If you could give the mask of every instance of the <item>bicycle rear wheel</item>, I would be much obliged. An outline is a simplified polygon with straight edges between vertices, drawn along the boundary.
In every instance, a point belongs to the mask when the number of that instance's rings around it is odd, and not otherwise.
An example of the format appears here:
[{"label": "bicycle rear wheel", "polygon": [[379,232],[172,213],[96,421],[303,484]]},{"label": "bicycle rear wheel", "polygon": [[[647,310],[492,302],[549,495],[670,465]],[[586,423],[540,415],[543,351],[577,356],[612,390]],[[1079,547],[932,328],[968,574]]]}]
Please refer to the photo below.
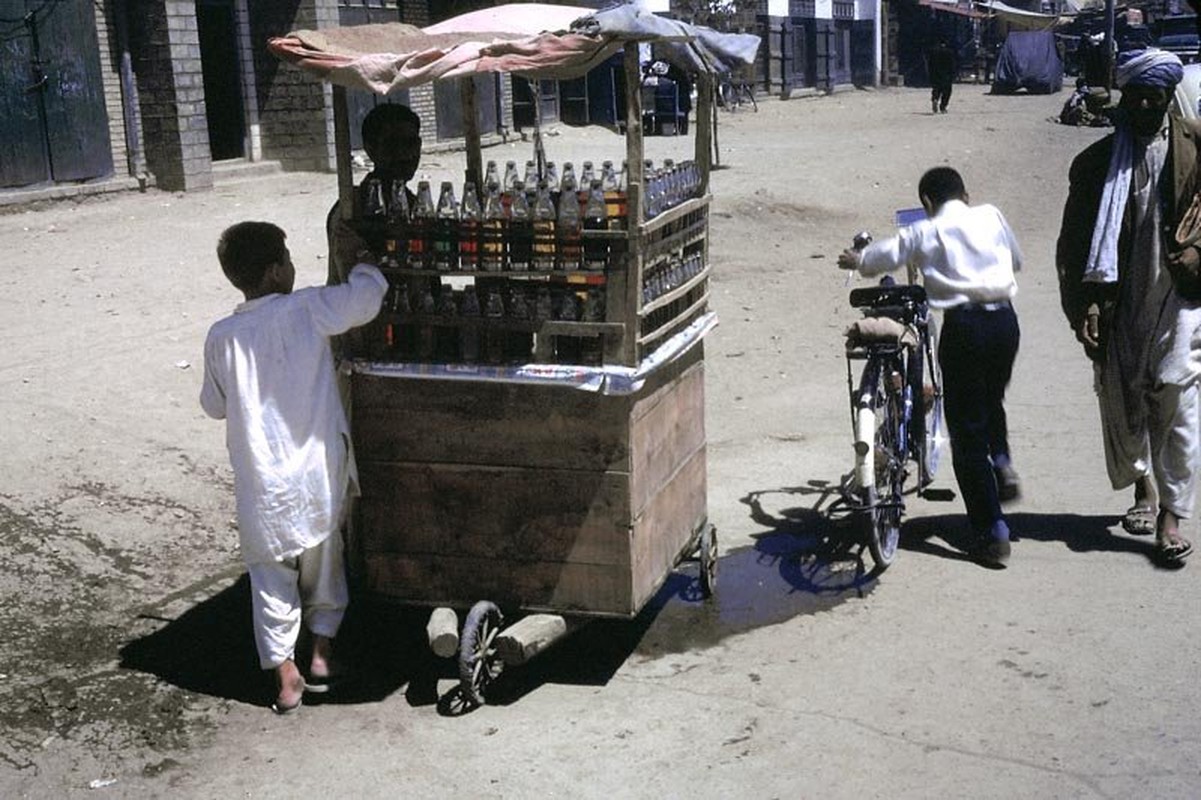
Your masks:
[{"label": "bicycle rear wheel", "polygon": [[885,570],[894,560],[899,544],[903,506],[902,494],[905,475],[905,450],[902,439],[903,373],[893,365],[886,365],[878,373],[872,402],[876,421],[874,444],[874,461],[875,485],[869,489],[869,527],[866,543],[879,572]]}]

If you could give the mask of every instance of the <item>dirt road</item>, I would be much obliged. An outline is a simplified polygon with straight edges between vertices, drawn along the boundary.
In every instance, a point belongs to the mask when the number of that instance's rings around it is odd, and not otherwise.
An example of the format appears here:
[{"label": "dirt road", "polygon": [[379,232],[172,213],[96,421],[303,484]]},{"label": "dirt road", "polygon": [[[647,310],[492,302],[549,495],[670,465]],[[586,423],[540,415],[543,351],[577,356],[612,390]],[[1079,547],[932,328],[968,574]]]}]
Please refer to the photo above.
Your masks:
[{"label": "dirt road", "polygon": [[[1089,368],[1059,316],[1052,257],[1070,156],[1104,132],[1050,124],[1064,97],[993,97],[961,84],[946,116],[932,116],[924,90],[898,89],[761,103],[759,112],[723,116],[712,228],[713,304],[722,321],[707,343],[710,514],[723,537],[719,596],[707,605],[687,600],[687,569],[633,623],[595,623],[512,676],[499,702],[462,717],[443,716],[436,701],[453,685],[452,670],[423,656],[421,623],[402,614],[361,615],[347,631],[367,678],[347,697],[280,720],[265,710],[248,632],[247,595],[236,547],[230,474],[220,425],[204,418],[197,404],[204,331],[238,302],[212,255],[217,233],[237,219],[271,219],[287,229],[300,283],[320,283],[325,273],[322,221],[336,190],[333,176],[290,174],[183,196],[152,193],[1,217],[0,442],[0,796],[229,797],[361,796],[782,797],[1191,797],[1198,792],[1198,568],[1169,573],[1151,565],[1149,540],[1125,536],[1116,521],[1128,502],[1106,482]],[[965,522],[959,501],[914,503],[897,563],[878,581],[857,581],[853,561],[825,556],[827,488],[850,462],[841,330],[854,316],[834,257],[858,229],[888,232],[895,209],[916,205],[916,182],[925,167],[946,163],[961,169],[974,200],[996,203],[1012,222],[1027,257],[1017,304],[1024,337],[1009,401],[1013,446],[1026,493],[1011,517],[1020,539],[1008,570],[984,570],[954,548]],[[562,130],[547,143],[557,161],[622,157],[620,139],[607,132]],[[436,179],[462,174],[459,156],[438,154],[422,165]],[[685,155],[685,141],[648,139],[652,158]],[[522,142],[491,149],[486,158],[526,160],[531,148]],[[947,462],[937,485],[954,487]]]}]

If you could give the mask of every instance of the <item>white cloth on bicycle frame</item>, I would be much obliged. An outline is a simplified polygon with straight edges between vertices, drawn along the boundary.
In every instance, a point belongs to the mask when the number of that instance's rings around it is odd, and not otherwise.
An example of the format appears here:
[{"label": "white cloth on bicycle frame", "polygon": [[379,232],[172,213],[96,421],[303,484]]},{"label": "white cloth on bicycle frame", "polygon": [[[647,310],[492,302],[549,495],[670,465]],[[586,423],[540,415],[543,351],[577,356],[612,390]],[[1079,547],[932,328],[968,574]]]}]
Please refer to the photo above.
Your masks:
[{"label": "white cloth on bicycle frame", "polygon": [[988,204],[970,206],[959,200],[950,200],[943,204],[935,216],[902,228],[896,236],[874,242],[863,249],[859,271],[863,276],[873,276],[898,269],[912,262],[920,267],[930,307],[944,309],[970,303],[987,303],[1008,300],[1016,295],[1017,287],[1014,272],[1020,269],[1022,256],[1013,232],[998,208]]}]

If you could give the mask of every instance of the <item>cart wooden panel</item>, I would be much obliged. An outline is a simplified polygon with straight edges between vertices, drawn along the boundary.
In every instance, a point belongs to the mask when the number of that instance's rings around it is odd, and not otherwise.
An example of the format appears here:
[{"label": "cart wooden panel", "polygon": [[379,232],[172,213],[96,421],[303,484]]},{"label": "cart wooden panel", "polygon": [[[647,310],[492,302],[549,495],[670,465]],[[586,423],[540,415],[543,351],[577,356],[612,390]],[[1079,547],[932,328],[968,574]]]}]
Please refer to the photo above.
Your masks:
[{"label": "cart wooden panel", "polygon": [[692,542],[706,515],[703,344],[699,343],[678,360],[656,371],[635,395],[610,396],[553,386],[352,375],[353,430],[363,496],[358,505],[351,551],[354,566],[367,591],[406,603],[469,606],[481,598],[530,611],[632,617],[651,598]]}]

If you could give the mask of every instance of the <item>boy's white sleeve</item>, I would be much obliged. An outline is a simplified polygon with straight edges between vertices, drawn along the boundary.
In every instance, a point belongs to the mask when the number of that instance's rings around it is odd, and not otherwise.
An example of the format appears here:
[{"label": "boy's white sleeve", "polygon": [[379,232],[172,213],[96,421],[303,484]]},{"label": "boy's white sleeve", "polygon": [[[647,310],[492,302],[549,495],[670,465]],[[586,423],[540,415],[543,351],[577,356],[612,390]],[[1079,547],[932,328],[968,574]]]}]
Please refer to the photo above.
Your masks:
[{"label": "boy's white sleeve", "polygon": [[911,228],[904,228],[897,236],[873,242],[863,250],[859,272],[865,277],[869,277],[896,270],[908,263],[913,248]]},{"label": "boy's white sleeve", "polygon": [[224,419],[226,415],[226,397],[224,391],[216,380],[216,372],[212,340],[208,339],[205,344],[204,375],[200,398],[200,404],[205,413],[213,419]]},{"label": "boy's white sleeve", "polygon": [[343,333],[353,327],[367,323],[376,317],[388,288],[388,281],[377,268],[368,264],[358,264],[351,271],[346,283],[314,289],[310,307],[315,326],[323,335],[335,335]]}]

